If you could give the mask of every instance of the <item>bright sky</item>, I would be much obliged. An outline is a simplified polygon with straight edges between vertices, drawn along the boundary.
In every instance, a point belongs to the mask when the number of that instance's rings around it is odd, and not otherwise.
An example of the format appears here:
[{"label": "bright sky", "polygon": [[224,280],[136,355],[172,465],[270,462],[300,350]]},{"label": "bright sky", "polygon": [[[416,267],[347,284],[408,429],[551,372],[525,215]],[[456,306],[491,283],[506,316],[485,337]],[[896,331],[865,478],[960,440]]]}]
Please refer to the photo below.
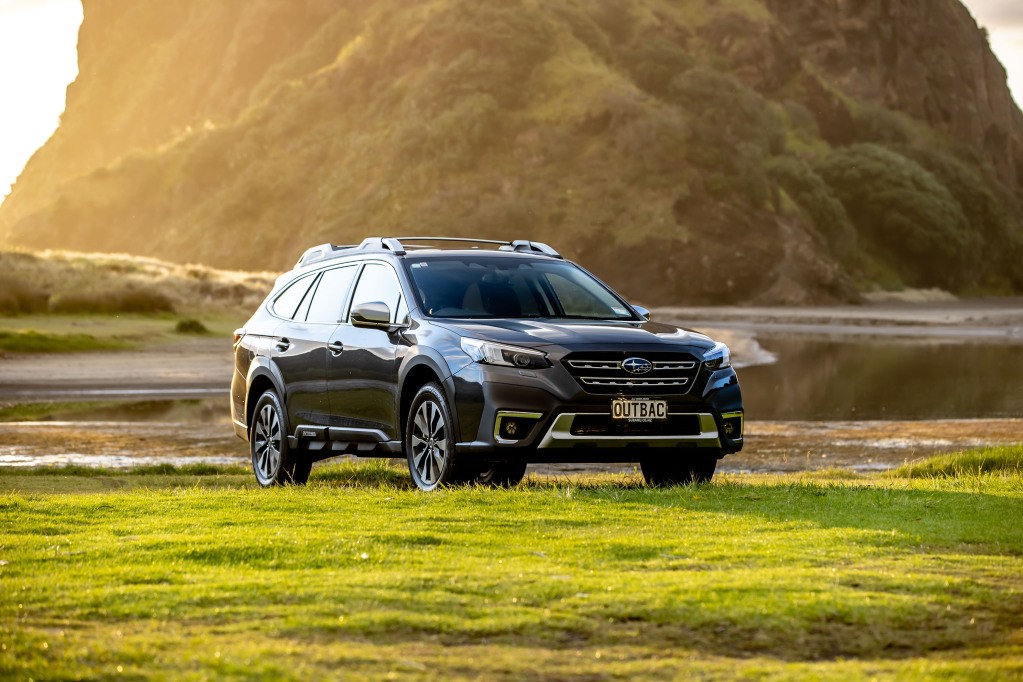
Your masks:
[{"label": "bright sky", "polygon": [[[77,32],[82,20],[81,0],[0,0],[0,102],[0,203],[8,193],[10,187],[30,157],[50,136],[56,128],[64,108],[66,86],[77,76]],[[1023,0],[963,0],[980,24],[989,30],[992,47],[1009,72],[1009,83],[1018,103],[1023,99]]]},{"label": "bright sky", "polygon": [[1019,0],[963,0],[965,4],[977,20],[978,24],[988,29],[991,47],[1008,72],[1009,86],[1017,103],[1023,106],[1023,2]]},{"label": "bright sky", "polygon": [[0,0],[0,202],[8,193],[11,185],[33,153],[47,140],[56,128],[65,104],[65,88],[77,75],[77,33],[82,20],[81,0]]}]

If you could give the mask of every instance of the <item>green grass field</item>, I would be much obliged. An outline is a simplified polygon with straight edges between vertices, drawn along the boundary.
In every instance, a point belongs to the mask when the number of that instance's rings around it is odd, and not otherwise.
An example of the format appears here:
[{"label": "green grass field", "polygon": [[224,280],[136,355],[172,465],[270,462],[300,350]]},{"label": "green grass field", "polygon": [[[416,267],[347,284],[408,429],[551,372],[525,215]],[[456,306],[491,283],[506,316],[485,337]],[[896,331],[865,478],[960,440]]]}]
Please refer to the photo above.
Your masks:
[{"label": "green grass field", "polygon": [[379,463],[318,468],[308,488],[254,489],[249,473],[239,469],[162,467],[128,473],[76,470],[0,474],[0,676],[19,679],[142,678],[603,679],[975,678],[1000,679],[1023,676],[1023,481],[1016,447],[990,453],[1005,464],[990,472],[923,476],[847,474],[723,476],[706,486],[648,490],[636,476],[533,479],[516,489],[454,488],[427,495],[410,489],[406,473]]}]

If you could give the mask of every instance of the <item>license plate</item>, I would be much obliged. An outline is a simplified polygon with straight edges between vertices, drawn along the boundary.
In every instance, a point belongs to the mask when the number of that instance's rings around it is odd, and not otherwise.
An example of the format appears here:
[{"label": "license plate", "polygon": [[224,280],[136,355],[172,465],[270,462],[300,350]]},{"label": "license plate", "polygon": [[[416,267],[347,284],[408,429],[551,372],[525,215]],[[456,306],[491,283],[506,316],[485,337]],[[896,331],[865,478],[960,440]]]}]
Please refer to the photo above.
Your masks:
[{"label": "license plate", "polygon": [[668,416],[668,408],[667,401],[661,400],[613,399],[612,404],[611,415],[614,420],[643,421],[666,420]]}]

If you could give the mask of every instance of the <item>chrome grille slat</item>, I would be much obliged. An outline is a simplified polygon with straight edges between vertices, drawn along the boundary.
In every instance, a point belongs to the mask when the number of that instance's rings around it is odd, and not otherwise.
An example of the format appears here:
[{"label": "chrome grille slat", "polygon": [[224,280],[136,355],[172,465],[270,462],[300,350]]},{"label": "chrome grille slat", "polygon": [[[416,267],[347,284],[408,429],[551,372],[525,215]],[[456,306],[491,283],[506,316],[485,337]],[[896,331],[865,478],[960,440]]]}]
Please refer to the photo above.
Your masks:
[{"label": "chrome grille slat", "polygon": [[568,361],[568,363],[571,367],[579,369],[598,369],[605,370],[607,369],[616,370],[621,368],[621,362],[617,361],[610,361],[584,360],[582,361]]},{"label": "chrome grille slat", "polygon": [[[700,367],[700,359],[688,351],[644,350],[611,350],[607,351],[584,351],[571,354],[561,360],[564,366],[584,391],[596,395],[649,396],[662,396],[683,395],[689,392],[696,382]],[[636,375],[625,368],[625,361],[630,358],[638,358],[649,362],[649,371]]]},{"label": "chrome grille slat", "polygon": [[644,378],[589,377],[578,377],[581,382],[588,385],[603,386],[641,386],[645,387],[660,386],[685,386],[690,380],[684,377]]},{"label": "chrome grille slat", "polygon": [[694,361],[676,362],[671,362],[663,361],[661,362],[653,362],[653,371],[662,370],[669,370],[692,369],[697,365]]},{"label": "chrome grille slat", "polygon": [[[620,361],[576,360],[566,362],[573,368],[578,369],[611,370],[617,370],[622,369]],[[652,363],[652,371],[684,370],[693,369],[697,364],[693,361],[656,361]]]}]

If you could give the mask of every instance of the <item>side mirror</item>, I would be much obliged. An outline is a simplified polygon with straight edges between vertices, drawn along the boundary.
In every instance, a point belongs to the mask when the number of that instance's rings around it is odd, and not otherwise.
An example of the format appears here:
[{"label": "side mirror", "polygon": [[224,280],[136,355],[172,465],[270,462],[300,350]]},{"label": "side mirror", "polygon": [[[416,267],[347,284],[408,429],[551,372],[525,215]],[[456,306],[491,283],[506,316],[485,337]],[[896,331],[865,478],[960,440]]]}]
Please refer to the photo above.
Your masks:
[{"label": "side mirror", "polygon": [[643,319],[649,321],[651,318],[651,314],[649,310],[643,307],[637,305],[633,305],[632,307],[636,313],[640,315]]},{"label": "side mirror", "polygon": [[389,330],[392,328],[391,319],[391,313],[388,306],[382,302],[376,301],[359,304],[351,308],[350,318],[352,325],[356,327]]}]

